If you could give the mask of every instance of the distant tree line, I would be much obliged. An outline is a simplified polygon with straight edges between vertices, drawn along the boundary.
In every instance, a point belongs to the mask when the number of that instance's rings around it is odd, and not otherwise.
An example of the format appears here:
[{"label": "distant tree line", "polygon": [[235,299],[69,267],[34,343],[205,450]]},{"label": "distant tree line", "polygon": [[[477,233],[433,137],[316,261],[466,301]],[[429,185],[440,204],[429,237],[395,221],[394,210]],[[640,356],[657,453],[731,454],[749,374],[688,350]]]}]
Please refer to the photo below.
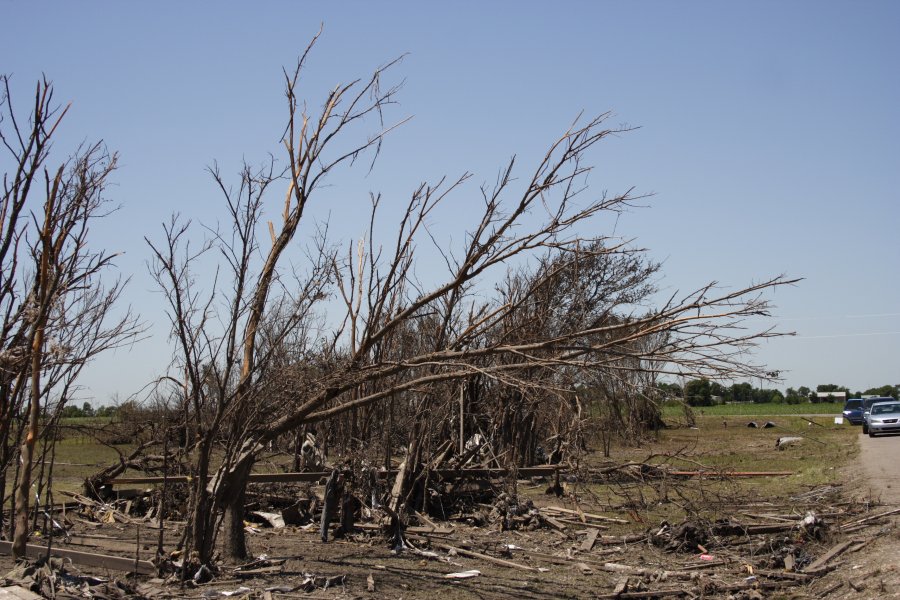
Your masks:
[{"label": "distant tree line", "polygon": [[84,402],[81,407],[74,405],[67,405],[61,410],[61,418],[107,417],[114,417],[118,412],[119,408],[116,406],[101,406],[95,409],[89,402]]},{"label": "distant tree line", "polygon": [[677,383],[659,383],[658,387],[666,400],[682,400],[692,406],[707,406],[726,403],[777,403],[798,404],[806,402],[816,403],[831,401],[827,398],[820,398],[818,394],[832,392],[836,393],[845,392],[848,398],[861,398],[867,396],[876,396],[900,398],[900,385],[885,385],[861,391],[852,392],[846,387],[834,384],[819,384],[814,390],[806,386],[796,388],[790,387],[783,391],[773,388],[757,388],[748,383],[735,383],[729,386],[716,381],[701,378],[687,381],[683,387]]}]

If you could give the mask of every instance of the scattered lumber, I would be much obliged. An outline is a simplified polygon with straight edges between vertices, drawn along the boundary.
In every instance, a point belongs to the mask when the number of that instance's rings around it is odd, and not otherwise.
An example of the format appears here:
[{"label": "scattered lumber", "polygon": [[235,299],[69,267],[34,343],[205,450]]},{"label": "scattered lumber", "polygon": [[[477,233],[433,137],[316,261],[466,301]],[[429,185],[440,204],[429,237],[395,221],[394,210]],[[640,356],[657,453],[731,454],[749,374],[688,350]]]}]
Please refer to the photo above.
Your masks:
[{"label": "scattered lumber", "polygon": [[95,501],[85,496],[61,489],[61,493],[70,497],[83,507],[89,507],[95,510],[95,515],[103,521],[111,523],[116,522],[127,524],[136,522],[118,509],[112,504]]},{"label": "scattered lumber", "polygon": [[[575,515],[586,519],[590,519],[620,524],[627,524],[630,522],[623,519],[604,516],[581,511],[581,512],[569,509],[553,506],[543,508],[540,510],[566,514]],[[583,519],[581,523],[585,523]]]}]

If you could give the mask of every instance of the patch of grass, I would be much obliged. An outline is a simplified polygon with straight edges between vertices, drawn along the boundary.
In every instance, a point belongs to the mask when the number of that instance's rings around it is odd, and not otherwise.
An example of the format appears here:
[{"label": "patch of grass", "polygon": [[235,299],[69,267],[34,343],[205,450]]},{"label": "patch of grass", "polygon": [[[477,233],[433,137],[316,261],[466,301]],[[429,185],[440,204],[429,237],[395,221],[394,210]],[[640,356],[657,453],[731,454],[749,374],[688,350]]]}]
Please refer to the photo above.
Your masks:
[{"label": "patch of grass", "polygon": [[[776,427],[768,429],[746,427],[747,418],[739,416],[698,416],[696,428],[681,427],[661,431],[656,439],[635,446],[621,445],[614,447],[610,461],[616,465],[630,461],[669,465],[678,470],[748,471],[763,472],[786,471],[791,475],[747,478],[670,480],[649,478],[644,482],[588,486],[588,491],[603,504],[617,509],[634,507],[649,524],[665,519],[679,521],[687,508],[725,516],[743,502],[769,501],[778,504],[789,504],[789,497],[816,487],[839,484],[842,480],[841,467],[853,461],[858,453],[857,437],[860,428],[848,425],[835,425],[831,416],[810,417],[816,426],[799,416],[770,416]],[[780,450],[776,446],[776,439],[784,436],[802,437],[801,443]],[[596,464],[603,460],[595,454],[587,462]]]},{"label": "patch of grass", "polygon": [[[62,490],[80,493],[84,479],[96,473],[102,468],[118,461],[119,457],[115,449],[105,446],[86,436],[80,437],[70,437],[57,441],[55,463],[53,469],[53,488],[56,493]],[[134,449],[132,445],[117,445],[118,450],[125,454]],[[35,464],[35,474],[39,469],[41,465]]]},{"label": "patch of grass", "polygon": [[[843,403],[836,402],[834,403],[805,403],[797,404],[771,403],[763,404],[751,403],[729,404],[701,407],[691,407],[696,415],[719,416],[751,415],[756,416],[781,415],[840,415],[843,409]],[[678,405],[667,405],[663,407],[663,417],[676,417],[684,414],[683,408]]]}]

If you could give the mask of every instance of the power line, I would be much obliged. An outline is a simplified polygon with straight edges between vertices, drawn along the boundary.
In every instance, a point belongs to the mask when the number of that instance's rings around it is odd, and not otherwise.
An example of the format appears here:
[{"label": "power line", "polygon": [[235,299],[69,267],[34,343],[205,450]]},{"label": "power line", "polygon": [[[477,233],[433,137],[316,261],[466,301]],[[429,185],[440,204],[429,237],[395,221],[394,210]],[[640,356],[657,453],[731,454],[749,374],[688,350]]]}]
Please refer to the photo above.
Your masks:
[{"label": "power line", "polygon": [[784,317],[775,315],[767,318],[771,318],[777,321],[804,321],[827,320],[854,319],[877,318],[883,318],[896,317],[900,316],[900,312],[888,312],[886,313],[876,313],[849,315],[804,316]]},{"label": "power line", "polygon": [[894,335],[900,335],[900,331],[889,331],[885,332],[852,333],[844,334],[813,335],[809,336],[790,336],[794,339],[827,339],[836,338],[859,337],[881,336]]}]

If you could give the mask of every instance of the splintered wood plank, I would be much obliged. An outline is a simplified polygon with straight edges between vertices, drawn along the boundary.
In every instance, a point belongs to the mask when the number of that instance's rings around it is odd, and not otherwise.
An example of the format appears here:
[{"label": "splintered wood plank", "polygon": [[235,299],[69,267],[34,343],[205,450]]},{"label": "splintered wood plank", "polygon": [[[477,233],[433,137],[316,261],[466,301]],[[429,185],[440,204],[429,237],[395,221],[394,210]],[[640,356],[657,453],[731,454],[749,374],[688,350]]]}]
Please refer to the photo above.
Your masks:
[{"label": "splintered wood plank", "polygon": [[599,535],[599,530],[597,529],[590,530],[581,546],[581,550],[587,552],[591,551]]},{"label": "splintered wood plank", "polygon": [[803,569],[804,573],[814,572],[825,566],[828,561],[842,553],[851,545],[855,543],[853,540],[842,542],[834,546],[818,559]]}]

